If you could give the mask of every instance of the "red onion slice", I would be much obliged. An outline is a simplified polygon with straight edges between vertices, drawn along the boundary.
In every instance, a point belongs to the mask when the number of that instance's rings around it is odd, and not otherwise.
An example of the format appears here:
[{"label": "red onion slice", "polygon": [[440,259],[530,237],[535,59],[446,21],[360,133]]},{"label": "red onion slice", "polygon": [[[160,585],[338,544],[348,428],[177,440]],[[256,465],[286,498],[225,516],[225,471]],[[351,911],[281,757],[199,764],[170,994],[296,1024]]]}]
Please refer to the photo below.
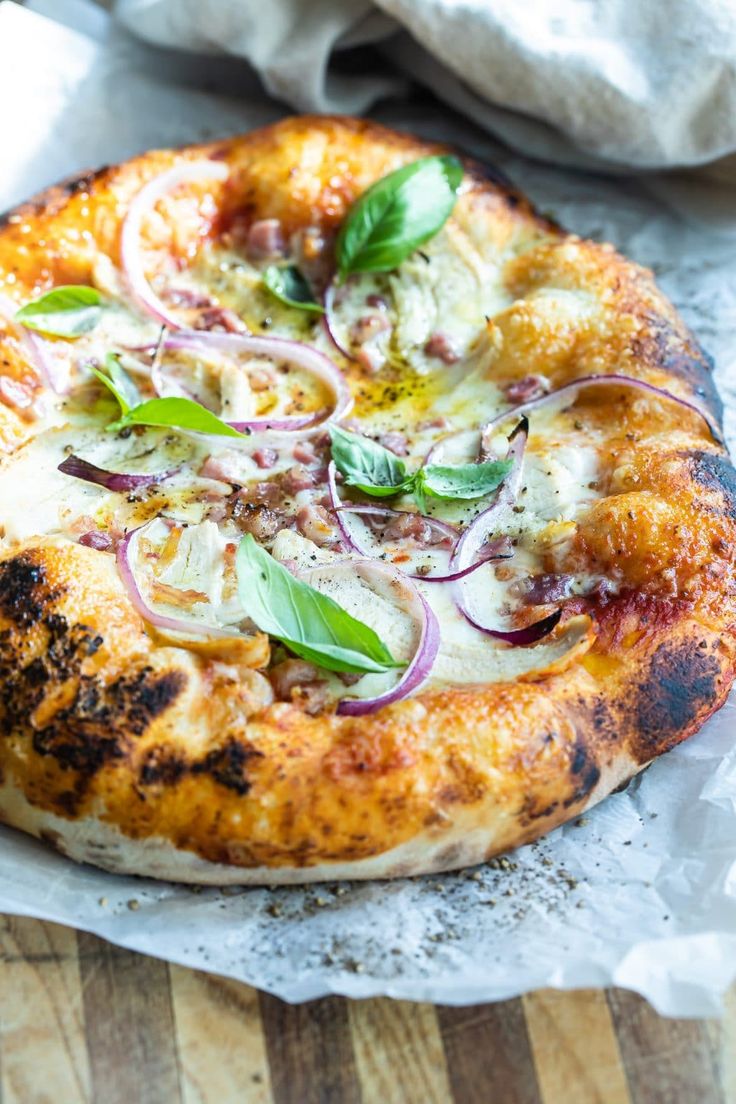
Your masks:
[{"label": "red onion slice", "polygon": [[31,332],[14,318],[19,307],[9,298],[0,292],[0,315],[13,329],[26,356],[45,384],[57,394],[64,394],[68,387],[69,376],[68,371],[62,371],[58,364],[49,352],[48,347],[44,339]]},{"label": "red onion slice", "polygon": [[[345,513],[354,513],[360,516],[391,518],[403,517],[408,512],[375,505],[344,505],[340,503],[335,477],[335,468],[334,461],[330,461],[327,474],[328,490],[332,510],[335,514],[341,534],[347,546],[353,551],[362,556],[371,557],[371,552],[360,545],[346,525],[341,515]],[[459,570],[441,574],[429,575],[401,571],[407,577],[422,582],[433,583],[454,582],[467,576],[492,559],[508,559],[513,553],[507,546],[508,542],[503,538],[498,541],[489,543],[481,552],[477,561]],[[458,538],[458,530],[450,524],[420,513],[420,519],[444,537],[453,540],[453,547]],[[449,551],[452,556],[455,547]]]},{"label": "red onion slice", "polygon": [[492,437],[507,420],[524,415],[567,397],[571,398],[584,388],[592,386],[618,386],[629,387],[671,402],[698,415],[706,424],[713,438],[717,443],[722,444],[723,440],[715,420],[696,404],[648,382],[627,375],[614,373],[584,376],[546,394],[511,407],[494,418],[483,426],[481,432],[481,452],[487,452]]},{"label": "red onion slice", "polygon": [[58,470],[65,474],[103,487],[110,491],[123,492],[161,482],[171,477],[178,472],[178,468],[170,469],[166,471],[149,473],[128,473],[114,472],[102,469],[82,458],[72,454],[58,465]]},{"label": "red onion slice", "polygon": [[[430,674],[440,646],[440,630],[436,616],[427,601],[416,586],[398,569],[380,561],[368,560],[364,561],[343,561],[339,564],[328,565],[331,572],[342,571],[358,572],[369,582],[376,580],[389,584],[392,592],[398,589],[403,593],[408,612],[420,624],[419,639],[413,656],[400,679],[393,688],[374,698],[358,699],[343,699],[338,703],[337,714],[348,716],[360,716],[370,714],[407,696],[424,682]],[[306,576],[311,575],[321,568],[306,572]]]},{"label": "red onion slice", "polygon": [[140,536],[159,518],[155,518],[138,528],[128,531],[119,543],[116,552],[116,561],[121,578],[133,606],[144,620],[160,629],[191,635],[201,635],[218,639],[236,638],[243,635],[234,629],[227,629],[220,626],[207,625],[168,616],[157,613],[146,602],[136,581],[134,565]]},{"label": "red onion slice", "polygon": [[182,184],[206,180],[223,181],[229,176],[229,169],[224,163],[204,160],[180,164],[154,178],[142,187],[132,200],[123,223],[121,238],[121,261],[128,285],[134,300],[143,311],[170,328],[179,329],[180,322],[155,293],[146,277],[140,241],[143,220],[154,208],[160,199]]},{"label": "red onion slice", "polygon": [[487,635],[514,646],[523,646],[535,643],[551,633],[561,619],[562,611],[558,610],[534,623],[519,629],[503,630],[490,629],[474,619],[472,615],[463,609],[463,614],[472,625]]},{"label": "red onion slice", "polygon": [[[482,555],[489,535],[495,527],[499,512],[512,506],[516,500],[521,486],[523,457],[528,435],[528,420],[523,418],[510,436],[507,458],[512,461],[512,466],[501,486],[494,502],[465,529],[457,543],[450,560],[450,570],[460,572]],[[521,643],[514,638],[515,630],[495,630],[483,625],[469,610],[462,585],[456,587],[455,600],[456,607],[469,623],[481,631],[499,639],[505,639],[510,643]],[[540,635],[552,630],[553,625]]]},{"label": "red onion slice", "polygon": [[512,506],[516,500],[521,486],[523,456],[528,436],[528,422],[524,417],[511,435],[507,456],[512,462],[512,466],[503,482],[492,504],[477,517],[473,521],[462,533],[453,551],[450,563],[451,569],[460,570],[465,567],[480,554],[489,534],[495,526],[496,516],[502,508]]},{"label": "red onion slice", "polygon": [[333,394],[333,407],[328,413],[317,411],[307,415],[267,417],[227,423],[241,432],[310,430],[317,433],[327,421],[343,418],[352,406],[352,396],[344,376],[333,362],[318,350],[302,343],[281,338],[196,331],[180,331],[164,340],[165,349],[201,351],[210,348],[235,357],[239,355],[261,356],[295,365],[321,381]]},{"label": "red onion slice", "polygon": [[424,463],[440,463],[440,455],[451,442],[467,441],[468,446],[480,437],[479,456],[485,459],[490,453],[490,444],[493,436],[509,420],[520,417],[566,397],[572,398],[582,389],[589,386],[618,386],[630,387],[672,402],[696,414],[704,421],[716,443],[723,444],[723,439],[716,421],[696,404],[655,385],[623,374],[602,374],[582,377],[545,394],[510,407],[476,430],[464,430],[442,437],[430,448]]},{"label": "red onion slice", "polygon": [[336,290],[333,278],[326,288],[323,298],[324,313],[322,316],[322,323],[326,333],[339,353],[349,361],[353,361],[356,359],[354,355],[338,338],[334,320],[334,311]]}]

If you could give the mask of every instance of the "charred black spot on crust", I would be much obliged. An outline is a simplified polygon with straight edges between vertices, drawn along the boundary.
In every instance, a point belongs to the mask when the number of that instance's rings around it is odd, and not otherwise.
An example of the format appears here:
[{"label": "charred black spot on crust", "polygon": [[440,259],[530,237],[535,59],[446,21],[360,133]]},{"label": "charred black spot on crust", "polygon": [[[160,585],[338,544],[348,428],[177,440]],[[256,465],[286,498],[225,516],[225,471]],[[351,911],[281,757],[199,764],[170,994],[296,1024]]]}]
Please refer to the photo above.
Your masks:
[{"label": "charred black spot on crust", "polygon": [[246,770],[250,760],[263,757],[261,752],[235,739],[231,739],[220,748],[214,749],[205,756],[203,760],[192,765],[191,769],[193,774],[210,774],[217,782],[241,795],[248,794],[251,785],[246,775]]},{"label": "charred black spot on crust", "polygon": [[671,323],[662,317],[649,318],[653,328],[652,339],[645,339],[639,351],[644,359],[688,383],[696,400],[722,424],[723,406],[713,378],[714,361],[689,331],[685,331],[685,339]]},{"label": "charred black spot on crust", "polygon": [[49,587],[43,565],[38,563],[31,553],[25,552],[0,563],[0,614],[20,628],[28,628],[40,621],[47,607],[59,594],[59,590],[53,590]]},{"label": "charred black spot on crust", "polygon": [[147,753],[139,773],[139,779],[142,786],[149,786],[157,784],[171,785],[176,783],[186,772],[186,763],[180,756],[166,752],[166,748],[154,747]]},{"label": "charred black spot on crust", "polygon": [[[33,717],[48,692],[68,686],[67,704],[57,710],[47,724],[33,732],[32,745],[37,754],[55,759],[62,768],[77,771],[78,777],[68,791],[56,798],[58,806],[66,812],[74,813],[91,779],[106,763],[124,756],[132,740],[144,734],[154,720],[172,705],[186,684],[186,675],[177,671],[156,674],[149,666],[105,684],[97,675],[84,673],[84,662],[103,645],[102,638],[83,624],[69,625],[65,617],[54,612],[40,619],[47,638],[41,653],[23,662],[24,643],[19,643],[13,630],[0,631],[0,732],[8,736],[29,731]],[[24,608],[24,623],[38,624],[34,610]]]},{"label": "charred black spot on crust", "polygon": [[141,736],[153,721],[172,704],[184,687],[186,679],[182,672],[169,672],[157,677],[148,667],[131,676],[123,676],[106,686],[95,676],[80,676],[77,691],[70,706],[57,712],[50,724],[34,734],[33,747],[41,755],[52,755],[62,766],[72,768],[90,779],[106,762],[123,756],[130,736]]},{"label": "charred black spot on crust", "polygon": [[179,754],[170,752],[164,747],[155,747],[148,752],[139,773],[140,786],[176,784],[185,774],[200,775],[209,775],[217,782],[241,795],[247,794],[252,786],[246,774],[250,760],[264,757],[262,753],[246,743],[233,738],[220,747],[213,749],[200,759],[189,762]]},{"label": "charred black spot on crust", "polygon": [[579,739],[574,746],[569,769],[576,789],[563,803],[566,809],[587,797],[600,779],[600,771],[596,763],[592,758],[584,742]]},{"label": "charred black spot on crust", "polygon": [[728,457],[721,454],[695,450],[691,450],[679,454],[689,458],[692,476],[699,484],[707,490],[722,494],[728,511],[731,516],[736,517],[736,470]]},{"label": "charred black spot on crust", "polygon": [[712,705],[717,697],[720,665],[715,656],[698,647],[697,641],[687,641],[679,645],[662,643],[654,653],[646,679],[638,686],[633,707],[635,722],[633,752],[641,763],[675,745],[704,709]]}]

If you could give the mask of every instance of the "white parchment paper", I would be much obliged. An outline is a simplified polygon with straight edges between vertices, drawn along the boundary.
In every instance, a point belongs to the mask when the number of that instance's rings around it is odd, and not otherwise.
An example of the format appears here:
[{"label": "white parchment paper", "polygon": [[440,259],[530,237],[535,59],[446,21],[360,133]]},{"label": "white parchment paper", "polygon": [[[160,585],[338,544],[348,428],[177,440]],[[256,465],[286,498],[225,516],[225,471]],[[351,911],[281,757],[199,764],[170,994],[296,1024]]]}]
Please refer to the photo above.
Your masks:
[{"label": "white parchment paper", "polygon": [[[666,1015],[703,1016],[719,1012],[721,995],[736,974],[736,699],[698,734],[582,819],[496,863],[457,874],[384,883],[329,885],[298,889],[202,890],[116,876],[74,865],[37,842],[5,829],[0,830],[0,911],[71,924],[142,952],[243,980],[296,1002],[329,993],[465,1003],[505,998],[539,987],[623,986],[640,992]],[[81,29],[75,31],[9,2],[0,3],[0,209],[68,173],[123,157],[154,144],[180,143],[259,125],[281,113],[244,78],[220,65],[157,55],[110,27],[105,17],[79,0],[38,0],[34,6]],[[513,157],[438,105],[412,99],[386,107],[378,116],[389,123],[455,141],[504,169],[542,208],[582,235],[608,240],[656,271],[662,285],[715,358],[732,441],[736,416],[736,198],[697,177],[618,179],[564,172]]]}]

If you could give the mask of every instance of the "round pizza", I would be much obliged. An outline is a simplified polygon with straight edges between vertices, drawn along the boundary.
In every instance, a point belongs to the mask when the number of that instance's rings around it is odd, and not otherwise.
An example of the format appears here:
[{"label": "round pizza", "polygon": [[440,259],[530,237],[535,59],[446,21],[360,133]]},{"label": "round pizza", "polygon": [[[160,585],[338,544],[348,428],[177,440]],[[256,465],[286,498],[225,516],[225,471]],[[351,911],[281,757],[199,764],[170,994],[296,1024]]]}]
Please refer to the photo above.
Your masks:
[{"label": "round pizza", "polygon": [[116,871],[201,883],[281,883],[407,875],[477,864],[577,816],[698,728],[723,703],[735,675],[736,476],[724,447],[711,363],[646,272],[613,250],[562,231],[489,167],[364,120],[291,118],[246,136],[176,151],[157,151],[52,187],[0,220],[0,821],[47,841],[71,858]]}]

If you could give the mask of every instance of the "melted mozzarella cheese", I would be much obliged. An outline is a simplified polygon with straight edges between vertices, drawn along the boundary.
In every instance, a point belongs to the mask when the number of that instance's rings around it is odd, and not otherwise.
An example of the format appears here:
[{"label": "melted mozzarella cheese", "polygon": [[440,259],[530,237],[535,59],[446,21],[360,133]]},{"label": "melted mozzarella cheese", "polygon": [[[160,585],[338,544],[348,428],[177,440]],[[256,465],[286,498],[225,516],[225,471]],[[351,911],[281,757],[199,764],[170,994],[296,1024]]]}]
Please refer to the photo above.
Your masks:
[{"label": "melted mozzarella cheese", "polygon": [[[87,525],[126,530],[162,514],[184,524],[175,552],[156,575],[162,587],[198,595],[186,613],[160,596],[156,608],[205,623],[240,624],[247,615],[234,592],[231,551],[242,532],[221,512],[210,519],[211,502],[221,503],[235,488],[277,478],[294,465],[295,434],[257,432],[241,442],[146,429],[124,438],[104,432],[112,413],[96,404],[90,387],[67,402],[64,425],[50,425],[0,465],[0,494],[6,546],[33,536],[64,533],[75,540]],[[592,318],[597,305],[583,292],[538,288],[526,300],[513,302],[499,276],[502,259],[496,246],[451,220],[438,235],[391,274],[353,278],[341,295],[334,321],[348,345],[377,311],[389,321],[372,339],[373,364],[386,366],[377,375],[352,371],[355,413],[363,430],[375,438],[388,431],[406,434],[406,466],[413,471],[444,433],[477,428],[508,405],[492,378],[493,361],[504,353],[504,332],[523,314],[559,336]],[[516,546],[511,568],[486,564],[462,582],[467,601],[487,626],[508,627],[516,603],[510,586],[516,578],[541,572],[544,553],[571,537],[579,512],[596,496],[599,460],[595,441],[570,446],[560,434],[555,411],[533,414],[517,509],[499,510],[492,536],[511,536]],[[327,396],[309,377],[282,364],[246,357],[236,363],[215,352],[166,353],[166,373],[229,421],[321,408]],[[347,367],[317,317],[279,303],[263,285],[261,269],[230,250],[207,243],[189,269],[176,274],[176,290],[236,312],[253,332],[306,341]],[[455,586],[417,581],[440,623],[442,641],[429,685],[462,685],[511,679],[554,663],[570,645],[564,634],[531,648],[511,648],[474,629],[457,609]],[[355,574],[329,571],[337,556],[285,527],[272,543],[275,558],[296,563],[314,585],[376,631],[398,659],[409,660],[417,644],[417,626],[405,609]],[[75,342],[58,346],[79,365],[91,359],[101,362],[110,350],[128,350],[125,362],[149,394],[150,352],[159,337],[159,325],[131,307],[120,273],[108,258],[99,258],[94,279],[109,300],[98,327]],[[131,495],[115,494],[58,472],[58,465],[72,450],[103,468],[121,471],[177,469],[163,485]],[[406,541],[380,542],[360,517],[346,517],[364,548],[409,572],[441,574],[448,569],[448,552],[437,547],[421,548]],[[447,521],[465,526],[492,503],[492,499],[450,503],[430,500],[428,511]],[[364,675],[349,692],[372,697],[392,687],[397,674]],[[324,495],[324,485],[281,497],[279,505],[288,514]],[[471,460],[478,454],[475,439],[449,452],[450,463]],[[335,698],[345,696],[345,686],[334,674],[324,673]],[[163,523],[148,535],[163,549],[170,531]],[[493,442],[498,457],[506,454],[508,425]],[[408,496],[390,503],[399,510],[416,508]],[[582,591],[594,581],[581,576],[575,584]],[[265,470],[255,457],[270,451]]]}]

